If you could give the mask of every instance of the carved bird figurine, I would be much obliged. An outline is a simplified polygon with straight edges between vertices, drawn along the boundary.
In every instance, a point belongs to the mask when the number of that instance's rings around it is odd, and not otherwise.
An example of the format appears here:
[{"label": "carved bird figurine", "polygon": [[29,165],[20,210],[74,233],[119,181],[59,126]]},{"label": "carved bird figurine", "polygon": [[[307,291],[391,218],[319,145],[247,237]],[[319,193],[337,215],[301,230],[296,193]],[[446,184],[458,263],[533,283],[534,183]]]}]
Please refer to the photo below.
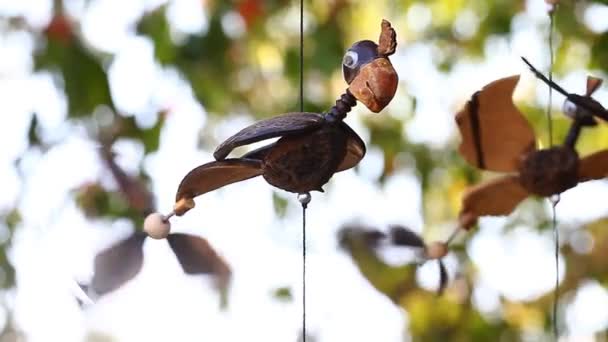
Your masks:
[{"label": "carved bird figurine", "polygon": [[[575,148],[582,127],[596,125],[595,115],[604,119],[607,111],[590,96],[600,85],[601,79],[589,77],[587,83],[587,91],[584,96],[563,92],[567,96],[564,106],[564,111],[573,121],[563,145],[537,150],[535,143],[536,139],[532,127],[515,106],[511,98],[520,76],[513,76],[493,81],[474,94],[464,107],[456,116],[456,121],[462,137],[459,152],[469,163],[481,169],[509,173],[471,188],[464,194],[461,219],[473,220],[480,216],[491,215],[509,215],[522,200],[531,195],[546,197],[560,193],[574,187],[580,182],[608,177],[608,150],[603,150],[580,159]],[[562,89],[547,79],[528,63],[538,77]]]},{"label": "carved bird figurine", "polygon": [[[407,263],[396,266],[385,264],[379,254],[380,250],[387,247],[403,247],[414,251],[416,256],[416,264],[420,265],[428,261],[437,260],[439,273],[439,284],[437,292],[441,296],[448,284],[448,274],[442,259],[447,255],[449,247],[454,235],[444,242],[435,241],[427,244],[420,235],[401,225],[390,225],[388,234],[377,229],[356,225],[350,225],[341,229],[339,236],[341,246],[348,251],[363,274],[378,290],[386,294],[395,302],[399,302],[399,298],[410,286],[406,284],[412,281],[411,276],[412,270],[418,266]],[[378,279],[385,279],[378,283]]]},{"label": "carved bird figurine", "polygon": [[[159,215],[149,220],[145,228],[151,235],[158,230],[161,234],[154,234],[161,238],[168,232],[168,219],[174,215],[180,216],[195,206],[193,198],[229,184],[262,175],[269,184],[286,191],[303,194],[313,191],[323,191],[322,186],[327,183],[334,173],[352,168],[362,159],[366,151],[365,143],[343,120],[358,100],[373,112],[379,112],[388,105],[394,96],[398,83],[398,77],[389,59],[396,49],[396,34],[389,21],[383,20],[378,44],[369,40],[358,41],[351,46],[344,55],[342,63],[343,75],[348,87],[333,107],[323,114],[304,112],[288,113],[254,123],[223,142],[213,154],[216,160],[196,167],[185,176],[178,187],[173,212],[165,216]],[[238,158],[227,158],[234,148],[275,137],[281,137],[275,142],[250,152]]]}]

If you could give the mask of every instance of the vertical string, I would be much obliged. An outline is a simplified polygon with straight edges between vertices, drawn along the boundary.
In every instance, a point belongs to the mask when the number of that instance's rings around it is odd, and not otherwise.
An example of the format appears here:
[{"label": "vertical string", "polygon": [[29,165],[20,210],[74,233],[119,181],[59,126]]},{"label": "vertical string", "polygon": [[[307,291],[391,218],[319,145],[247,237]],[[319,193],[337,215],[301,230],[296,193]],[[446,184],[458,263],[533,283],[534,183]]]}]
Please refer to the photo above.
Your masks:
[{"label": "vertical string", "polygon": [[300,91],[299,98],[300,112],[304,112],[304,73],[303,69],[304,65],[304,58],[303,51],[304,47],[303,28],[303,18],[304,0],[300,0],[300,28],[299,26],[300,34],[300,38],[299,65],[300,76],[299,83]]},{"label": "vertical string", "polygon": [[302,206],[302,271],[302,304],[303,308],[302,315],[302,341],[306,341],[306,280],[306,211],[307,207],[311,200],[311,196],[310,193],[302,193],[298,195],[298,200]]},{"label": "vertical string", "polygon": [[[559,337],[558,320],[559,287],[559,232],[557,227],[556,212],[556,206],[560,199],[560,195],[556,194],[550,198],[552,214],[552,227],[554,235],[554,247],[555,269],[555,274],[554,293],[552,313],[552,322],[554,339],[557,341]],[[548,13],[550,22],[548,39],[550,54],[550,62],[548,76],[549,80],[553,81],[554,53],[553,43],[554,27],[554,13],[556,9],[556,5],[551,5]],[[547,120],[549,140],[549,147],[553,147],[553,134],[552,111],[552,87],[549,87],[547,112]]]},{"label": "vertical string", "polygon": [[306,328],[306,211],[307,205],[302,203],[302,304],[303,308],[302,319],[302,340],[305,342],[307,337]]},{"label": "vertical string", "polygon": [[559,288],[559,232],[557,228],[556,211],[556,206],[559,201],[559,195],[556,195],[556,198],[551,198],[552,206],[552,225],[554,233],[554,238],[555,244],[554,248],[555,266],[555,275],[554,294],[552,315],[553,317],[553,332],[556,342],[559,336],[558,325],[558,316]]},{"label": "vertical string", "polygon": [[[554,9],[550,9],[549,13],[550,25],[548,42],[549,40],[550,61],[548,77],[551,82],[553,79],[553,67],[554,63],[553,42],[554,20]],[[552,87],[548,87],[548,104],[546,113],[547,117],[548,126],[549,142],[549,146],[553,148],[553,135],[552,112]]]},{"label": "vertical string", "polygon": [[[310,195],[306,194],[306,198],[299,198],[302,205],[302,341],[306,341],[307,336],[306,329],[306,211],[307,205],[310,200]],[[299,60],[299,64],[300,80],[299,78],[300,91],[299,98],[300,112],[304,112],[304,47],[303,24],[304,0],[300,0],[300,25]]]}]

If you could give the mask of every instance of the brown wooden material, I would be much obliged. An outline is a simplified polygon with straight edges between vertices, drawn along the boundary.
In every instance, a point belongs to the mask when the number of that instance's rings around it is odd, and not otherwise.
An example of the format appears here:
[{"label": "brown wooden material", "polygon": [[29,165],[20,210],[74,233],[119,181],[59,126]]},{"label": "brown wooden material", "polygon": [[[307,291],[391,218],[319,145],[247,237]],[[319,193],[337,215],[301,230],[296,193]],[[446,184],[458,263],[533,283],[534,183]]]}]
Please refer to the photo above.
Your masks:
[{"label": "brown wooden material", "polygon": [[391,225],[389,232],[392,243],[398,246],[405,246],[423,248],[427,247],[425,243],[421,236],[414,232],[410,229],[400,225]]},{"label": "brown wooden material", "polygon": [[260,160],[242,159],[228,159],[221,161],[216,161],[204,164],[190,171],[182,180],[178,188],[176,196],[176,203],[184,198],[192,198],[232,183],[248,179],[260,175],[262,172]]},{"label": "brown wooden material", "polygon": [[525,159],[520,166],[520,182],[522,186],[530,192],[537,195],[546,197],[563,192],[577,185],[578,181],[578,169],[579,159],[576,151],[568,147],[563,147],[557,146],[552,148],[536,151],[527,155]]},{"label": "brown wooden material", "polygon": [[294,113],[288,113],[257,122],[243,129],[225,141],[218,147],[214,153],[216,160],[224,160],[234,148],[274,137],[285,136],[307,132],[321,127],[325,121],[321,115],[316,113],[298,112]]},{"label": "brown wooden material", "polygon": [[346,154],[347,134],[337,125],[329,125],[308,134],[281,138],[267,155],[263,162],[263,176],[269,184],[290,192],[303,193],[315,190],[322,191],[322,187],[336,171]]},{"label": "brown wooden material", "polygon": [[389,21],[383,19],[381,25],[381,33],[379,39],[378,50],[378,54],[385,56],[388,56],[394,54],[397,45],[396,34],[395,30],[393,29]]},{"label": "brown wooden material", "polygon": [[366,148],[365,144],[359,136],[347,124],[342,122],[341,124],[342,128],[347,134],[346,153],[343,159],[337,169],[336,172],[347,170],[355,166],[362,160],[366,153]]},{"label": "brown wooden material", "polygon": [[582,182],[590,180],[608,178],[608,150],[603,150],[592,154],[581,159],[579,163],[578,176],[579,181]]},{"label": "brown wooden material", "polygon": [[378,113],[388,105],[394,96],[398,85],[398,77],[390,61],[386,58],[378,58],[360,68],[359,73],[350,84],[348,89],[353,94],[356,99],[364,104],[373,112]]},{"label": "brown wooden material", "polygon": [[92,281],[91,286],[96,295],[103,295],[118,288],[136,276],[140,270],[143,264],[143,244],[147,234],[140,232],[136,232],[124,240],[104,250],[96,255],[94,263],[95,272]]},{"label": "brown wooden material", "polygon": [[105,165],[111,173],[119,188],[128,202],[130,207],[136,210],[144,216],[152,212],[154,207],[154,199],[152,194],[148,190],[141,180],[140,180],[128,175],[122,168],[121,169],[114,159],[114,155],[110,150],[109,146],[102,145],[103,147],[99,150],[101,158]]},{"label": "brown wooden material", "polygon": [[462,156],[471,164],[487,170],[507,172],[516,171],[521,157],[535,149],[535,137],[533,129],[514,104],[512,98],[513,91],[519,80],[519,76],[512,76],[494,81],[486,86],[474,96],[456,116],[456,121],[462,137],[462,142],[459,149]]},{"label": "brown wooden material", "polygon": [[489,215],[493,216],[510,214],[519,203],[527,197],[529,193],[520,183],[517,175],[507,175],[470,188],[464,195],[462,203],[461,215],[467,215],[477,217]]},{"label": "brown wooden material", "polygon": [[[322,186],[331,178],[334,173],[354,167],[365,156],[365,144],[355,132],[342,121],[357,101],[364,103],[372,112],[378,112],[387,106],[394,96],[398,85],[398,77],[388,57],[396,51],[396,33],[388,21],[383,21],[379,42],[380,46],[369,40],[358,41],[349,48],[342,62],[345,80],[351,85],[340,97],[329,111],[323,114],[299,112],[282,115],[255,123],[245,128],[226,140],[216,149],[214,156],[217,161],[199,166],[188,173],[184,178],[178,188],[175,200],[189,199],[231,183],[262,175],[269,184],[289,192],[304,193],[315,190],[322,191]],[[281,137],[278,141],[245,154],[244,158],[234,159],[225,159],[234,148],[274,137]],[[174,213],[179,216],[188,210],[189,206],[181,206]]]},{"label": "brown wooden material", "polygon": [[470,212],[461,212],[459,216],[458,221],[459,227],[466,230],[470,230],[473,226],[477,224],[478,216]]},{"label": "brown wooden material", "polygon": [[231,275],[231,270],[227,263],[217,253],[212,247],[207,240],[201,237],[192,235],[176,233],[168,236],[168,241],[171,248],[174,252],[185,273],[190,274],[212,274],[216,276],[221,287],[227,286]]},{"label": "brown wooden material", "polygon": [[178,216],[181,216],[186,212],[195,207],[195,203],[193,199],[189,197],[184,197],[174,203],[173,213]]}]

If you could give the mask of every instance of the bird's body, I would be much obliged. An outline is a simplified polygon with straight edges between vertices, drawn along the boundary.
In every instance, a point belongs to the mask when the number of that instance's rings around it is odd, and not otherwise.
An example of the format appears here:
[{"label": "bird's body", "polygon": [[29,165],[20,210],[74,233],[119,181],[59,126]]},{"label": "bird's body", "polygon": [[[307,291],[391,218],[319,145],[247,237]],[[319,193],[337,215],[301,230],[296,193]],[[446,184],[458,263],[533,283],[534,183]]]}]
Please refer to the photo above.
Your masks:
[{"label": "bird's body", "polygon": [[578,183],[579,156],[575,150],[566,146],[557,146],[552,148],[537,150],[526,155],[519,167],[519,180],[521,185],[529,192],[534,195],[548,197],[552,195],[561,193],[576,186]]},{"label": "bird's body", "polygon": [[264,179],[271,185],[290,192],[301,193],[317,190],[322,191],[322,187],[331,177],[335,173],[346,154],[347,133],[339,123],[328,123],[313,132],[295,136],[283,137],[277,141],[267,153],[262,164]]}]

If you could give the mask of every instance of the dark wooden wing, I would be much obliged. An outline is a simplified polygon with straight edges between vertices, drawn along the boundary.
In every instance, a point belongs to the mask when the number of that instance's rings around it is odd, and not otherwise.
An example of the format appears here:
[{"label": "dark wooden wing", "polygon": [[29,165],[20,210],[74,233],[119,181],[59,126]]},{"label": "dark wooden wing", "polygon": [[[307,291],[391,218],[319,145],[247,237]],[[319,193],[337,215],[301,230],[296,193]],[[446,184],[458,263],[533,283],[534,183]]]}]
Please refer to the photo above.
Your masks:
[{"label": "dark wooden wing", "polygon": [[390,237],[393,244],[399,246],[405,246],[412,247],[425,248],[425,244],[422,238],[417,234],[411,230],[402,226],[398,225],[394,225],[390,227]]},{"label": "dark wooden wing", "polygon": [[94,266],[94,275],[92,280],[91,287],[96,295],[103,295],[118,288],[128,281],[135,277],[141,269],[143,262],[143,243],[147,235],[142,232],[136,232],[124,240],[102,251],[95,257]]},{"label": "dark wooden wing", "polygon": [[459,149],[462,156],[471,164],[479,168],[494,171],[511,172],[516,171],[521,156],[535,149],[535,137],[533,129],[514,104],[511,97],[520,77],[516,75],[494,81],[475,94],[460,112],[456,116],[456,121],[462,137],[462,142]]},{"label": "dark wooden wing", "polygon": [[353,167],[357,165],[361,160],[364,156],[366,152],[366,147],[364,142],[354,130],[344,122],[341,122],[341,128],[346,132],[347,138],[346,154],[344,158],[338,168],[336,172],[344,171]]},{"label": "dark wooden wing", "polygon": [[517,175],[507,175],[475,186],[466,192],[463,198],[463,206],[461,211],[461,215],[468,214],[475,217],[507,215],[511,213],[519,203],[529,195],[528,191],[524,189],[520,183]]},{"label": "dark wooden wing", "polygon": [[230,270],[225,261],[219,256],[206,239],[193,235],[177,233],[171,234],[167,237],[170,247],[174,252],[185,273],[190,274],[229,274]]},{"label": "dark wooden wing", "polygon": [[602,179],[608,177],[608,150],[602,150],[586,157],[581,159],[579,163],[579,169],[578,173],[579,181],[582,182],[597,179]]},{"label": "dark wooden wing", "polygon": [[182,180],[178,188],[176,195],[176,202],[184,199],[190,199],[232,183],[248,179],[262,174],[261,160],[238,158],[240,159],[229,159],[221,161],[210,162],[197,167],[190,171]]},{"label": "dark wooden wing", "polygon": [[130,207],[136,210],[144,216],[145,216],[154,211],[155,207],[154,201],[154,197],[141,180],[129,175],[118,165],[114,159],[114,154],[105,146],[99,150],[102,160],[113,176],[119,187],[124,197],[128,202]]},{"label": "dark wooden wing", "polygon": [[263,161],[266,156],[277,144],[277,142],[275,142],[268,145],[266,145],[248,152],[241,157],[243,159],[254,159],[258,160]]},{"label": "dark wooden wing", "polygon": [[214,156],[217,161],[225,159],[234,148],[255,142],[275,137],[284,136],[306,132],[320,127],[325,121],[322,115],[315,113],[298,112],[285,114],[257,122],[243,129],[225,141],[215,150]]}]

